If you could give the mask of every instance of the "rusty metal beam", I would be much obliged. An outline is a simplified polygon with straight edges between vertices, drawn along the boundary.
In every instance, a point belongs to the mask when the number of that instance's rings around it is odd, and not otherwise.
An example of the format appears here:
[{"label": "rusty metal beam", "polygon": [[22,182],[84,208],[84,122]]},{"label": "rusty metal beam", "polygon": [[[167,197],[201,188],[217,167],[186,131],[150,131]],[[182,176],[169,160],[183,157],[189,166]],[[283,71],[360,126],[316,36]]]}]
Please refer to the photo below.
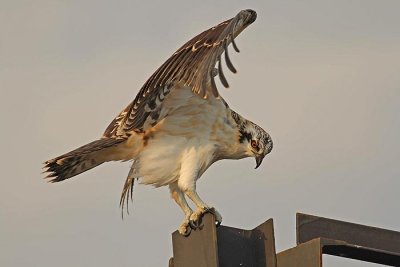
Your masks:
[{"label": "rusty metal beam", "polygon": [[315,239],[308,242],[299,245],[295,247],[281,252],[277,254],[277,266],[280,267],[322,267],[322,254],[321,247],[319,239]]},{"label": "rusty metal beam", "polygon": [[173,248],[173,266],[176,267],[189,267],[187,266],[198,267],[204,266],[211,267],[218,267],[218,253],[217,238],[214,215],[206,214],[202,221],[203,225],[201,230],[192,231],[188,237],[182,236],[177,230],[172,234]]},{"label": "rusty metal beam", "polygon": [[344,257],[386,265],[393,266],[400,266],[400,232],[346,222],[309,215],[298,213],[296,217],[297,231],[297,244],[302,244],[311,240],[319,239],[321,249],[321,253],[326,254]]},{"label": "rusty metal beam", "polygon": [[172,234],[173,246],[173,257],[170,261],[169,265],[175,267],[205,267],[245,266],[260,267],[276,267],[276,260],[275,245],[273,223],[272,219],[269,220],[252,230],[245,230],[231,227],[221,226],[216,229],[215,222],[215,217],[211,214],[207,214],[203,217],[202,228],[198,230],[192,230],[191,234],[187,237],[180,235],[177,231]]}]

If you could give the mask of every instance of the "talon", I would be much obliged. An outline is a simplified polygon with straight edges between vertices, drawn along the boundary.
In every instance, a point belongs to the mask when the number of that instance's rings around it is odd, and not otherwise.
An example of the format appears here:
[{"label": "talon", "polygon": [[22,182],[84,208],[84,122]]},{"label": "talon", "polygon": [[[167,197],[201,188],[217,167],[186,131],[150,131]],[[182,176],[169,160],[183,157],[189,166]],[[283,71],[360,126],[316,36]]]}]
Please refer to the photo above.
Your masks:
[{"label": "talon", "polygon": [[186,227],[186,228],[185,232],[181,233],[184,237],[188,237],[190,235],[191,231],[191,227]]},{"label": "talon", "polygon": [[189,224],[189,220],[184,220],[184,221],[180,226],[178,229],[178,232],[182,235],[186,237],[190,235],[192,229],[191,228]]},{"label": "talon", "polygon": [[196,229],[197,228],[194,222],[195,221],[190,220],[189,222],[189,226],[193,229]]},{"label": "talon", "polygon": [[189,224],[191,228],[191,229],[195,230],[199,228],[200,226],[200,225],[199,221],[195,221],[191,220],[190,219]]}]

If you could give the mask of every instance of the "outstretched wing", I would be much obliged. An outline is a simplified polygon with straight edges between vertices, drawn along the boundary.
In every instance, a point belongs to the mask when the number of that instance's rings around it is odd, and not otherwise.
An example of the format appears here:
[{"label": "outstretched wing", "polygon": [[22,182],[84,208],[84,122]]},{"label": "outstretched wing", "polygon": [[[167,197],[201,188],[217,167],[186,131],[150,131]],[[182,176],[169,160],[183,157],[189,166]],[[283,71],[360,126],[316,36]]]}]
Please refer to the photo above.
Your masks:
[{"label": "outstretched wing", "polygon": [[[234,40],[242,31],[256,19],[256,12],[252,10],[242,10],[233,18],[223,22],[201,33],[189,41],[180,48],[160,67],[156,71],[145,83],[132,103],[125,108],[111,123],[107,128],[103,137],[119,137],[128,136],[132,131],[139,132],[145,131],[147,127],[155,125],[160,119],[160,113],[164,99],[177,84],[190,87],[193,92],[204,98],[211,94],[218,98],[219,94],[213,77],[218,75],[222,83],[225,87],[229,87],[228,83],[223,73],[221,61],[221,56],[225,51],[225,61],[228,68],[234,73],[237,73],[229,58],[228,51],[228,47],[231,43],[236,51],[239,52]],[[214,68],[218,62],[218,69]]]}]

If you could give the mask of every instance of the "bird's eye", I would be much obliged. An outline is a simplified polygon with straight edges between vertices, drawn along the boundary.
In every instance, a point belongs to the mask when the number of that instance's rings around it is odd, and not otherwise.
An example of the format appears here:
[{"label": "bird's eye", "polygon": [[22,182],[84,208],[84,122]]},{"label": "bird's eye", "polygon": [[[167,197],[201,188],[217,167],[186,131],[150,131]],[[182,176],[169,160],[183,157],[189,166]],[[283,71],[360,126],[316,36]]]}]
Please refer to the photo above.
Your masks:
[{"label": "bird's eye", "polygon": [[252,148],[256,149],[257,151],[259,148],[257,142],[258,141],[252,140],[251,143]]}]

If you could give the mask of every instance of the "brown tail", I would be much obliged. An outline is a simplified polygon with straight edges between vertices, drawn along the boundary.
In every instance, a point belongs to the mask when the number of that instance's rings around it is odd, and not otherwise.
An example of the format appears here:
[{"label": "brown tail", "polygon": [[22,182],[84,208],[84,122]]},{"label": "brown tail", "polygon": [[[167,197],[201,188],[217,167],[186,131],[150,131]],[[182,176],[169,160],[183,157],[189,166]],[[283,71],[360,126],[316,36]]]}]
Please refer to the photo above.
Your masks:
[{"label": "brown tail", "polygon": [[44,162],[45,173],[49,173],[46,178],[52,179],[48,182],[59,182],[77,175],[95,167],[105,162],[113,159],[109,157],[112,148],[125,141],[125,139],[104,138],[104,139],[97,140],[76,149],[70,152],[53,159]]}]

